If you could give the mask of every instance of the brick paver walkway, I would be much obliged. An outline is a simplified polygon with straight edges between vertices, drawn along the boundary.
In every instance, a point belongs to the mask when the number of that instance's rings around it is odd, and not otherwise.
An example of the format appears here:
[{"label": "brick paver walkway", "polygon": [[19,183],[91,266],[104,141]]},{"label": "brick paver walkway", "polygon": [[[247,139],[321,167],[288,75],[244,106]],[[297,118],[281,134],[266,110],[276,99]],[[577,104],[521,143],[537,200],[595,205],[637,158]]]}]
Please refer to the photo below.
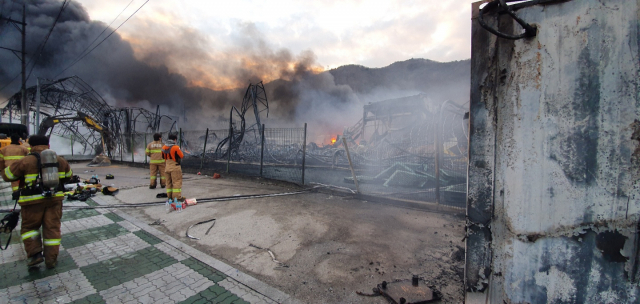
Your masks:
[{"label": "brick paver walkway", "polygon": [[[94,209],[74,210],[64,209],[62,221],[62,243],[56,269],[47,270],[42,263],[39,267],[28,269],[26,265],[26,256],[20,239],[19,224],[8,249],[0,252],[0,303],[274,303],[291,301],[287,296],[246,275],[179,242],[144,224],[136,223],[134,219],[119,211],[113,212],[107,209]],[[0,208],[11,208],[10,193],[0,191]],[[64,206],[86,206],[97,205],[96,201],[78,202],[65,202]],[[6,242],[7,234],[2,234],[2,240]],[[209,264],[214,264],[222,270],[214,268]],[[251,288],[246,284],[260,287]],[[261,293],[255,289],[263,289]]]}]

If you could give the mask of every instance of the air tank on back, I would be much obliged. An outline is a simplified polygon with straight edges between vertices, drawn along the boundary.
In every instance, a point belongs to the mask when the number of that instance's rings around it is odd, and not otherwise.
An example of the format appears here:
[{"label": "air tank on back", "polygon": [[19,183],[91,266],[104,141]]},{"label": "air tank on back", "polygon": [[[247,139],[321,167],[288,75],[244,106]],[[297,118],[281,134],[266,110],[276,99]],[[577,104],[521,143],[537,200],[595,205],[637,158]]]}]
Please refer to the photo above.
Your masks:
[{"label": "air tank on back", "polygon": [[57,156],[56,152],[50,149],[46,149],[40,153],[42,166],[42,178],[43,186],[51,190],[55,190],[59,183],[58,163]]}]

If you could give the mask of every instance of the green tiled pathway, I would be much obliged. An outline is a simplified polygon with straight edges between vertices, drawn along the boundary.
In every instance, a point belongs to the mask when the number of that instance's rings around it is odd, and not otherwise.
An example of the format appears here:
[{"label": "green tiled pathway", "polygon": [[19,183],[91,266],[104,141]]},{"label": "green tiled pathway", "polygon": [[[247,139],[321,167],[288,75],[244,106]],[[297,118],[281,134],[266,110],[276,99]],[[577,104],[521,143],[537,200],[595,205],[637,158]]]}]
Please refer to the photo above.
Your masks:
[{"label": "green tiled pathway", "polygon": [[[153,235],[132,225],[119,216],[104,209],[64,210],[62,222],[62,243],[57,268],[50,270],[45,269],[44,264],[39,267],[28,269],[26,265],[26,255],[20,242],[19,231],[14,231],[12,243],[7,250],[0,253],[0,303],[47,303],[51,302],[66,303],[276,303],[270,299],[252,290],[206,264],[177,250]],[[0,206],[10,208],[10,196],[0,192]],[[86,203],[65,201],[65,205],[84,206],[97,205],[90,201]],[[2,234],[2,240],[6,241],[7,234]]]}]

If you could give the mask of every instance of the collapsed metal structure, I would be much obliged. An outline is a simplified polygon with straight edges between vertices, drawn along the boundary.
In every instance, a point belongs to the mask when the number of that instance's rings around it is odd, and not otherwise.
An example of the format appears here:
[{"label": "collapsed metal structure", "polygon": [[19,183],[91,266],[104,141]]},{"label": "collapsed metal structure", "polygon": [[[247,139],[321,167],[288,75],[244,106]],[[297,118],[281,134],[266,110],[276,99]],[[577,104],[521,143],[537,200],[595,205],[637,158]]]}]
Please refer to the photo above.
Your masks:
[{"label": "collapsed metal structure", "polygon": [[[450,101],[438,104],[430,100],[425,93],[411,96],[371,103],[363,107],[363,118],[351,127],[344,130],[333,144],[321,146],[310,142],[307,152],[307,163],[313,166],[331,168],[349,168],[349,164],[342,138],[346,140],[352,161],[352,165],[356,171],[358,183],[369,192],[378,194],[398,193],[405,198],[423,200],[425,195],[432,196],[435,201],[445,200],[454,201],[458,205],[463,206],[466,192],[466,176],[468,129],[464,107]],[[351,174],[344,174],[343,183],[354,184],[354,179]]]},{"label": "collapsed metal structure", "polygon": [[[133,107],[125,108],[118,108],[110,106],[98,93],[85,82],[77,76],[73,76],[56,80],[40,80],[40,99],[38,103],[37,97],[38,89],[36,85],[26,89],[26,97],[31,121],[43,120],[49,117],[68,117],[77,116],[79,112],[90,116],[105,129],[109,131],[109,138],[105,138],[106,148],[106,154],[110,156],[114,151],[131,150],[131,142],[124,139],[138,133],[157,132],[164,126],[174,123],[168,116],[160,115],[158,107],[155,114],[145,109]],[[51,133],[62,137],[69,138],[82,145],[84,154],[92,150],[97,153],[102,152],[102,137],[100,133],[87,127],[80,121],[63,121],[54,128]],[[19,115],[21,111],[21,93],[19,92],[11,97],[1,113],[3,117],[9,116],[10,121],[19,120]],[[39,109],[40,116],[36,115]]]},{"label": "collapsed metal structure", "polygon": [[[227,137],[220,141],[216,148],[214,155],[217,157],[222,157],[229,156],[229,153],[246,154],[255,154],[255,149],[246,149],[241,149],[241,145],[245,144],[248,141],[252,143],[254,148],[256,144],[259,145],[263,131],[263,126],[260,119],[260,114],[265,111],[268,118],[268,102],[266,92],[263,83],[261,82],[254,84],[249,84],[244,96],[240,111],[234,105],[230,111],[229,133]],[[253,109],[255,119],[254,123],[247,128],[245,116],[250,109]],[[254,138],[244,138],[245,134],[252,134]],[[227,149],[223,151],[225,145]]]}]

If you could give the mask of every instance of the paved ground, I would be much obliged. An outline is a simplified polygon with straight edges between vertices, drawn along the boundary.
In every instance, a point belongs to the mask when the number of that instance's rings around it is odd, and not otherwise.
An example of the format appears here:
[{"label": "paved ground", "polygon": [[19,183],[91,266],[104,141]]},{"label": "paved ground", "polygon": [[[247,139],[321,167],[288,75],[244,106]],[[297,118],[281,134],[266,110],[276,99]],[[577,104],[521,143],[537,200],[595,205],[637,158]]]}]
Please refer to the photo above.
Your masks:
[{"label": "paved ground", "polygon": [[[463,303],[462,271],[464,266],[464,217],[406,208],[392,204],[372,203],[337,193],[309,192],[305,194],[202,203],[180,212],[167,212],[163,206],[121,209],[139,225],[157,223],[153,228],[218,260],[305,303],[387,303],[383,297],[371,298],[357,295],[356,291],[368,292],[383,281],[407,280],[416,275],[443,293],[443,303]],[[183,195],[190,198],[232,197],[239,195],[272,194],[300,190],[298,186],[257,178],[249,178],[223,174],[219,180],[204,175],[184,174]],[[115,197],[118,202],[126,204],[159,201],[155,196],[165,189],[149,189],[148,169],[113,165],[109,167],[91,168],[82,163],[73,164],[73,170],[83,178],[96,174],[103,178],[108,172],[115,176],[115,180],[103,180],[104,184],[113,183],[122,189]],[[185,235],[187,229],[195,223],[216,218],[215,226],[206,234],[209,224],[191,227],[188,232],[200,240],[189,239]],[[269,294],[247,281],[231,276],[263,294]],[[274,262],[271,254],[286,267]]]},{"label": "paved ground", "polygon": [[[67,208],[63,212],[62,243],[57,267],[52,270],[46,270],[43,263],[40,267],[28,269],[26,265],[26,257],[20,238],[20,231],[14,231],[11,243],[7,250],[0,252],[0,303],[280,303],[292,301],[287,295],[262,283],[219,261],[212,258],[117,210],[109,209],[83,209],[71,210]],[[65,202],[64,206],[95,206],[113,203],[110,197],[99,196],[87,202]],[[10,194],[5,187],[5,192],[0,192],[0,208],[11,208]],[[2,234],[2,241],[6,242],[7,234]]]},{"label": "paved ground", "polygon": [[[447,215],[358,200],[348,196],[335,196],[322,193],[203,203],[180,212],[167,212],[163,206],[139,208],[69,210],[70,206],[125,204],[156,201],[155,195],[165,189],[148,190],[148,169],[115,165],[99,168],[86,167],[86,163],[72,164],[74,173],[85,179],[97,173],[105,186],[113,184],[121,189],[115,197],[99,194],[87,203],[65,202],[62,243],[59,265],[54,271],[41,267],[28,272],[18,230],[8,250],[0,252],[0,303],[52,303],[56,302],[101,303],[246,303],[387,303],[382,297],[373,298],[358,296],[355,291],[367,292],[383,281],[405,280],[416,274],[430,286],[434,286],[445,295],[442,303],[459,303],[463,302],[462,268],[464,264],[463,237],[463,218]],[[294,186],[261,179],[240,178],[223,174],[223,178],[215,180],[203,175],[185,174],[184,192],[186,196],[199,198],[286,192],[300,189]],[[186,229],[194,223],[216,217],[215,227],[207,234],[208,225],[195,226],[189,231],[201,240],[185,237]],[[0,191],[0,209],[10,208],[7,194]],[[115,180],[103,180],[107,172],[116,175]],[[269,250],[287,267],[274,262]]]}]

